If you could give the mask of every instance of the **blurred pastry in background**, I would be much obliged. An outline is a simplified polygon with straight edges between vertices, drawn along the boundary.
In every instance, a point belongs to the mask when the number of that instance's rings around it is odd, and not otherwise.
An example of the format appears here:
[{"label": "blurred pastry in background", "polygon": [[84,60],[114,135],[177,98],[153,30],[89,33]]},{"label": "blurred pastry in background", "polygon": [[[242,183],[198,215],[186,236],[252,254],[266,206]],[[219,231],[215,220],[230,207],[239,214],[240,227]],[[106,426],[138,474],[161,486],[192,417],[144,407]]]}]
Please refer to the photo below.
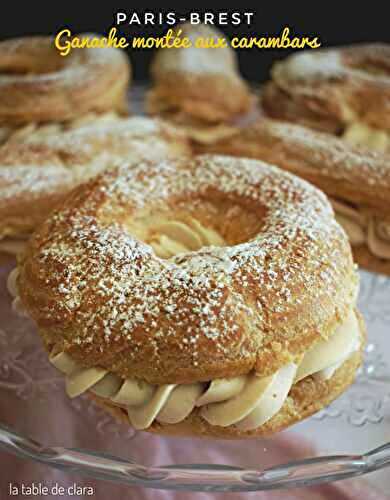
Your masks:
[{"label": "blurred pastry in background", "polygon": [[256,110],[255,99],[239,72],[237,55],[229,46],[222,48],[201,48],[195,47],[196,40],[215,40],[224,36],[220,31],[205,25],[192,25],[188,23],[176,26],[176,34],[181,30],[181,37],[187,37],[192,43],[191,48],[162,48],[158,50],[152,64],[151,70],[153,86],[148,95],[147,104],[148,113],[158,115],[180,125],[194,142],[207,143],[230,136],[242,122],[246,122]]},{"label": "blurred pastry in background", "polygon": [[361,146],[382,152],[390,150],[390,45],[382,44],[360,44],[344,47],[320,50],[299,52],[275,64],[272,70],[272,81],[266,84],[262,93],[262,104],[265,110],[271,117],[299,123],[308,127],[338,135],[351,144]]},{"label": "blurred pastry in background", "polygon": [[39,128],[34,132],[10,141],[0,148],[0,251],[11,253],[19,253],[33,230],[67,194],[72,188],[106,169],[125,163],[130,166],[144,159],[156,160],[191,154],[186,137],[172,126],[159,120],[140,117],[101,120],[72,130],[59,131],[55,128]]},{"label": "blurred pastry in background", "polygon": [[342,225],[349,237],[352,246],[355,259],[360,265],[370,270],[390,275],[390,155],[377,153],[352,146],[341,139],[326,133],[315,131],[301,125],[278,121],[268,118],[264,118],[238,132],[227,141],[219,141],[211,145],[199,147],[198,151],[205,153],[215,153],[260,159],[276,165],[309,181],[324,191],[329,197],[335,211],[338,222]]},{"label": "blurred pastry in background", "polygon": [[131,71],[129,59],[122,50],[110,48],[86,49],[75,51],[63,58],[55,47],[53,37],[25,37],[0,42],[0,143],[5,141],[16,132],[27,133],[43,124],[61,123],[67,126],[73,126],[85,116],[94,116],[110,112],[127,115],[127,94]]}]

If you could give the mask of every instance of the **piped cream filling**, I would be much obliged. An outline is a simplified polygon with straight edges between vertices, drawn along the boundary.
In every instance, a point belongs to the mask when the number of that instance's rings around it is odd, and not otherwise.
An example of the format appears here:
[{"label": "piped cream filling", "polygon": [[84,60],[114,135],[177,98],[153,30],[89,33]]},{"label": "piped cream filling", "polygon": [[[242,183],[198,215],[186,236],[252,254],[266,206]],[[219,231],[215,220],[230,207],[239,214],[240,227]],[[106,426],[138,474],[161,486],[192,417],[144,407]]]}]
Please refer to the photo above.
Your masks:
[{"label": "piped cream filling", "polygon": [[179,109],[175,108],[172,104],[158,94],[159,93],[155,91],[150,93],[148,106],[150,114],[157,114],[181,127],[189,138],[201,144],[211,144],[220,140],[229,138],[237,132],[237,128],[234,124],[209,122],[194,118],[184,113]]},{"label": "piped cream filling", "polygon": [[223,238],[212,228],[207,228],[194,218],[189,218],[186,222],[171,220],[163,220],[159,221],[153,231],[147,238],[149,243],[157,255],[162,258],[168,258],[180,254],[198,250],[203,247],[208,246],[223,246],[225,243]]},{"label": "piped cream filling", "polygon": [[[330,379],[337,369],[360,345],[359,324],[355,313],[352,309],[346,320],[327,341],[321,340],[303,356],[299,363],[288,363],[273,374],[267,377],[260,377],[254,372],[236,377],[186,384],[175,384],[153,385],[146,382],[133,379],[123,379],[112,373],[99,367],[83,368],[66,353],[62,352],[51,355],[49,359],[58,370],[65,375],[67,393],[71,398],[89,391],[117,406],[126,410],[131,425],[137,429],[146,429],[155,421],[166,424],[174,424],[182,421],[198,408],[202,418],[212,425],[225,427],[233,425],[242,430],[250,430],[261,426],[279,412],[287,398],[293,384],[310,375],[324,379]],[[225,242],[214,229],[206,228],[193,218],[186,223],[179,221],[166,221],[159,224],[151,239],[150,243],[159,257],[168,258],[180,252],[193,251],[205,245],[221,245]],[[8,289],[15,298],[14,307],[18,308],[17,269],[10,274],[8,281]]]},{"label": "piped cream filling", "polygon": [[179,126],[183,129],[188,137],[197,143],[207,145],[223,140],[227,140],[238,133],[241,129],[256,121],[261,115],[259,108],[254,100],[252,105],[248,111],[239,114],[224,122],[209,122],[192,116],[175,107],[156,91],[152,91],[149,95],[149,101],[148,106],[150,114],[157,114]]},{"label": "piped cream filling", "polygon": [[360,210],[338,200],[332,199],[330,200],[335,211],[335,215],[337,220],[346,232],[352,245],[355,246],[366,244],[374,256],[387,260],[390,260],[390,222],[371,215],[364,214]]},{"label": "piped cream filling", "polygon": [[380,152],[385,152],[390,150],[390,135],[389,131],[374,128],[362,122],[357,121],[353,121],[347,125],[341,138],[353,146],[362,146]]},{"label": "piped cream filling", "polygon": [[299,364],[291,363],[287,364],[268,377],[259,377],[254,372],[234,378],[212,380],[208,383],[198,382],[187,384],[178,384],[153,385],[133,379],[124,380],[112,373],[100,368],[81,368],[68,354],[61,352],[50,356],[51,363],[66,376],[66,391],[71,398],[89,391],[119,407],[126,410],[131,425],[137,429],[146,429],[155,421],[167,424],[174,424],[182,421],[191,414],[195,408],[200,408],[200,414],[209,424],[225,427],[233,425],[241,430],[250,430],[261,426],[279,412],[287,398],[293,384],[310,375],[326,380],[332,377],[337,369],[351,354],[359,349],[360,341],[359,324],[355,313],[352,309],[346,320],[327,341],[322,340],[306,353]]},{"label": "piped cream filling", "polygon": [[27,317],[27,314],[18,295],[17,284],[18,269],[16,268],[9,273],[7,280],[7,288],[12,298],[13,296],[12,307],[13,311],[19,315]]},{"label": "piped cream filling", "polygon": [[120,116],[114,112],[109,112],[98,114],[92,112],[68,122],[57,122],[43,123],[31,122],[25,125],[14,127],[0,125],[0,144],[8,140],[19,142],[23,142],[30,139],[37,140],[56,135],[65,131],[80,128],[92,124],[102,124],[108,122],[120,120]]}]

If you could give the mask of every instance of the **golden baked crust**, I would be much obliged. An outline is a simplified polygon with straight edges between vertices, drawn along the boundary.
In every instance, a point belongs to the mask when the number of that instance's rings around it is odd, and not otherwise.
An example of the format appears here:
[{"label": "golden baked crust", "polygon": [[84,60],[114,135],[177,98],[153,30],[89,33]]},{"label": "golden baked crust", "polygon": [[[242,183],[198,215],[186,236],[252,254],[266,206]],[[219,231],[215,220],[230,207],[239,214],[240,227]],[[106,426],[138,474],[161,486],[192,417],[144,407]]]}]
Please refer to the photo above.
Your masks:
[{"label": "golden baked crust", "polygon": [[340,123],[336,118],[320,112],[312,106],[305,105],[302,100],[297,97],[292,98],[288,93],[276,85],[274,82],[270,81],[263,85],[261,92],[261,106],[265,113],[272,118],[299,124],[312,129],[325,132],[332,134],[339,134],[342,130]]},{"label": "golden baked crust", "polygon": [[266,111],[275,118],[290,120],[332,132],[337,132],[348,122],[358,119],[375,128],[390,130],[390,46],[385,44],[362,44],[332,49],[319,50],[294,54],[283,61],[276,63],[272,70],[272,83],[268,84],[263,95],[263,104]]},{"label": "golden baked crust", "polygon": [[[248,111],[251,104],[247,89],[238,77],[229,77],[224,75],[182,74],[179,69],[160,76],[154,69],[154,78],[156,82],[156,88],[149,93],[148,100],[148,111],[153,115],[155,110],[164,116],[173,116],[179,112],[194,118],[213,123],[228,121],[240,114]],[[165,109],[159,106],[155,101],[167,103]]]},{"label": "golden baked crust", "polygon": [[[193,47],[184,49],[160,49],[153,60],[151,72],[154,82],[154,86],[148,97],[148,111],[153,114],[162,114],[165,118],[182,119],[181,115],[209,123],[218,123],[230,121],[234,118],[249,111],[253,101],[248,87],[239,74],[236,55],[233,50],[229,48],[202,49]],[[199,36],[208,39],[224,36],[218,30],[205,26],[195,26],[188,23],[177,26],[176,31],[182,30],[182,37],[187,37],[194,43]]]},{"label": "golden baked crust", "polygon": [[31,137],[31,140],[40,140],[45,137],[62,134],[67,131],[74,130],[89,125],[102,125],[102,124],[115,121],[122,117],[128,116],[127,113],[123,114],[113,111],[101,113],[91,112],[71,120],[40,123],[38,122],[30,122],[25,124],[13,125],[0,125],[0,146],[11,143],[27,142]]},{"label": "golden baked crust", "polygon": [[[144,431],[160,434],[174,436],[186,436],[227,439],[239,439],[265,437],[280,431],[310,416],[325,407],[338,397],[353,383],[356,376],[356,372],[362,361],[363,346],[359,351],[354,353],[341,366],[330,379],[325,380],[310,376],[293,385],[283,406],[276,415],[264,424],[254,430],[242,431],[233,425],[227,427],[213,426],[201,417],[199,409],[195,409],[184,421],[174,424],[164,424],[156,421]],[[130,425],[126,411],[101,398],[89,392],[88,396],[103,408],[125,424]],[[366,335],[364,323],[359,315],[362,340]]]},{"label": "golden baked crust", "polygon": [[117,49],[86,49],[75,51],[63,58],[57,50],[51,37],[26,37],[17,39],[7,40],[0,43],[0,123],[11,124],[21,124],[31,122],[63,121],[73,119],[90,112],[102,113],[111,110],[122,111],[127,108],[126,99],[127,88],[130,77],[130,64],[125,54]]},{"label": "golden baked crust", "polygon": [[39,129],[21,137],[15,138],[0,148],[0,237],[25,235],[31,232],[65,196],[73,187],[83,182],[105,169],[114,167],[123,162],[131,165],[145,158],[156,159],[191,154],[186,138],[176,129],[162,121],[139,117],[133,118],[118,118],[107,121],[99,121],[76,129],[60,131],[55,128],[50,134],[47,130]]},{"label": "golden baked crust", "polygon": [[209,145],[198,145],[196,150],[200,153],[213,153],[260,159],[276,165],[297,175],[309,181],[330,195],[353,202],[362,203],[383,215],[387,212],[390,189],[390,181],[389,156],[351,146],[340,139],[329,134],[314,131],[308,128],[295,124],[279,121],[264,117],[253,124],[239,131],[227,141],[222,140]]},{"label": "golden baked crust", "polygon": [[[356,296],[357,278],[347,238],[334,219],[332,210],[324,195],[306,182],[261,162],[234,158],[204,156],[198,158],[139,164],[133,168],[112,170],[74,190],[62,207],[45,222],[35,234],[20,262],[18,286],[23,304],[37,324],[47,350],[51,353],[66,352],[83,367],[100,366],[124,378],[138,378],[153,384],[182,383],[234,376],[254,370],[261,376],[270,374],[308,350],[320,338],[328,338],[345,319]],[[150,246],[142,242],[142,230],[156,213],[178,221],[190,215],[221,233],[228,247],[208,247],[167,260],[157,258]]]}]

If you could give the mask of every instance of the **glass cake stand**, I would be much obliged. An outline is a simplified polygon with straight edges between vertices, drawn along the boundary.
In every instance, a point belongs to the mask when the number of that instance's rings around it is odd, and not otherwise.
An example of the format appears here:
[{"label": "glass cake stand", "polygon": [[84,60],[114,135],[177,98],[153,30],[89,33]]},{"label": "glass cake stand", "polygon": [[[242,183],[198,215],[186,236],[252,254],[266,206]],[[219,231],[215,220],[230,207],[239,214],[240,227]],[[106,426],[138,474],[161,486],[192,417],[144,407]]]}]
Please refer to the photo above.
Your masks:
[{"label": "glass cake stand", "polygon": [[[390,321],[390,278],[361,271],[360,307],[366,319],[369,336],[364,363],[354,385],[330,406],[314,416],[271,438],[246,441],[226,441],[195,439],[166,438],[142,432],[136,432],[116,421],[84,397],[70,400],[65,396],[62,377],[49,364],[33,325],[27,319],[16,316],[11,310],[11,301],[6,290],[6,276],[15,264],[9,260],[0,266],[0,308],[1,312],[0,345],[0,396],[3,403],[1,408],[0,447],[21,457],[67,471],[126,484],[154,488],[200,491],[250,491],[294,487],[338,480],[379,470],[390,464],[390,412],[389,397],[390,366],[387,354],[390,350],[388,325]],[[386,481],[386,475],[382,472],[380,481]]]}]

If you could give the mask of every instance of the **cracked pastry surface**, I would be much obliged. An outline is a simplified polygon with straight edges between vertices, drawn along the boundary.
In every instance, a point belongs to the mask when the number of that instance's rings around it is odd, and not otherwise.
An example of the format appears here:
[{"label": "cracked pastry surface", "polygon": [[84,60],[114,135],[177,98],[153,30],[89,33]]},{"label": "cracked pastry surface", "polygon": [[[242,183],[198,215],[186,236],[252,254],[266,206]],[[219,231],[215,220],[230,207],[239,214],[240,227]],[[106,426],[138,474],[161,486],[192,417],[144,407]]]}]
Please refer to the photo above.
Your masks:
[{"label": "cracked pastry surface", "polygon": [[124,112],[127,108],[127,89],[130,78],[130,64],[125,54],[117,49],[85,49],[77,51],[66,57],[61,57],[54,45],[54,40],[50,37],[24,37],[0,42],[0,122],[3,126],[0,132],[0,139],[5,137],[18,126],[29,123],[64,122],[78,118],[89,113],[101,114],[110,111]]},{"label": "cracked pastry surface", "polygon": [[339,135],[351,144],[380,151],[390,151],[390,46],[385,44],[358,44],[352,46],[315,51],[307,51],[295,54],[275,64],[272,70],[272,81],[266,84],[263,93],[263,106],[267,113],[274,118],[295,122],[313,128]]},{"label": "cracked pastry surface", "polygon": [[0,148],[0,240],[0,247],[3,251],[16,252],[23,246],[30,233],[67,194],[71,189],[107,168],[112,168],[122,163],[129,166],[144,158],[156,159],[191,154],[185,137],[173,127],[159,120],[139,117],[123,118],[110,114],[91,118],[91,122],[85,123],[85,116],[76,128],[64,129],[56,125],[41,127],[13,138]]},{"label": "cracked pastry surface", "polygon": [[150,114],[155,114],[180,125],[195,142],[209,143],[217,139],[229,137],[239,125],[241,120],[255,111],[254,100],[246,83],[239,74],[238,61],[235,53],[229,46],[225,48],[195,48],[195,41],[200,37],[205,40],[216,39],[224,35],[210,26],[185,24],[176,26],[175,32],[181,30],[183,37],[187,37],[193,45],[189,48],[175,49],[159,49],[153,61],[151,72],[154,86],[148,95],[147,107]]},{"label": "cracked pastry surface", "polygon": [[67,378],[67,391],[72,397],[86,391],[107,409],[137,428],[164,433],[226,437],[251,437],[275,432],[312,413],[337,396],[351,383],[360,360],[365,326],[355,308],[358,280],[347,237],[335,220],[327,198],[314,187],[288,173],[258,161],[206,155],[198,158],[139,163],[132,170],[120,168],[106,172],[75,190],[63,205],[41,226],[30,241],[10,282],[10,289],[36,323],[52,362]]},{"label": "cracked pastry surface", "polygon": [[314,131],[300,125],[264,118],[235,135],[228,142],[222,141],[207,147],[198,147],[198,151],[257,158],[275,164],[304,178],[326,192],[330,198],[338,220],[349,236],[357,262],[363,266],[374,271],[390,274],[390,216],[388,204],[390,192],[390,156],[351,146],[341,139],[328,134]]}]

